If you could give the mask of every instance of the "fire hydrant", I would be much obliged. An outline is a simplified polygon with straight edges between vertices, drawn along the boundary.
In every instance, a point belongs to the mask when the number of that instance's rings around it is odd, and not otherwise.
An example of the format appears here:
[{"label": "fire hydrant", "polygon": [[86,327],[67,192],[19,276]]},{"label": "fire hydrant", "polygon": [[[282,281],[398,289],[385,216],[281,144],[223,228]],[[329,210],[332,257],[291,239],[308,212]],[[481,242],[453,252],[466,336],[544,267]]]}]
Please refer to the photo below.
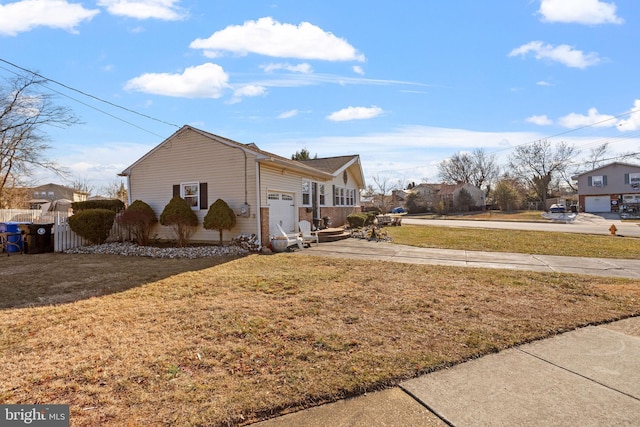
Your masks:
[{"label": "fire hydrant", "polygon": [[616,227],[613,223],[610,228],[609,229],[609,230],[612,235],[616,235],[617,228]]}]

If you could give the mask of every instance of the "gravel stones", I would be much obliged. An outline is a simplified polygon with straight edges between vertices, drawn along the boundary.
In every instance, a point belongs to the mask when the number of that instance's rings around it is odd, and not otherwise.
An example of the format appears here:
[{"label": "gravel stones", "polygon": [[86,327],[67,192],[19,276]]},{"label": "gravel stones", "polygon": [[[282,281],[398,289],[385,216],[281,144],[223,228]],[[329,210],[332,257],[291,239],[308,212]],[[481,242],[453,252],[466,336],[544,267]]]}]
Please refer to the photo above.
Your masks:
[{"label": "gravel stones", "polygon": [[122,243],[108,243],[100,245],[81,246],[64,251],[69,254],[99,254],[150,257],[155,258],[188,258],[192,259],[196,258],[220,256],[241,256],[248,255],[249,251],[238,246],[200,246],[180,248],[174,247],[168,247],[164,248],[149,246],[141,246],[128,242]]}]

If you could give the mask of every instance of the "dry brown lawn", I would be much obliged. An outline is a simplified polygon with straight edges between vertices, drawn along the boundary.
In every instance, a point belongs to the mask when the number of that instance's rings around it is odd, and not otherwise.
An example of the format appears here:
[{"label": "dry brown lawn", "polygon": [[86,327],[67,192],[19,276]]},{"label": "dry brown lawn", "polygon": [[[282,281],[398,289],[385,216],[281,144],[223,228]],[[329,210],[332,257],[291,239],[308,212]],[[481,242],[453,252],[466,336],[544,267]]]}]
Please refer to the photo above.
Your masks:
[{"label": "dry brown lawn", "polygon": [[393,385],[399,381],[518,344],[582,326],[640,314],[640,282],[630,280],[531,272],[374,263],[286,254],[250,256],[238,259],[152,259],[115,256],[46,254],[0,257],[0,367],[3,379],[0,385],[0,403],[69,403],[73,426],[237,425],[247,423],[275,415]]}]

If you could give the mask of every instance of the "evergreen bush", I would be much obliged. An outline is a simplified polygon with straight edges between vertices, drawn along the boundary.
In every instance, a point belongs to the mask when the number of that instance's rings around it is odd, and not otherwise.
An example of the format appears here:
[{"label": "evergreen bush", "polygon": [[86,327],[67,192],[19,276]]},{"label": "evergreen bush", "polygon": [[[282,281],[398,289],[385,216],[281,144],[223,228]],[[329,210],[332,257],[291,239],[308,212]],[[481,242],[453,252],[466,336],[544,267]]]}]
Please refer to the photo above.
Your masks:
[{"label": "evergreen bush", "polygon": [[149,245],[151,229],[158,221],[157,216],[151,207],[146,203],[140,200],[135,200],[124,212],[118,219],[118,223],[124,227],[130,232],[137,244],[144,246]]},{"label": "evergreen bush", "polygon": [[103,244],[107,239],[113,226],[116,213],[108,209],[86,209],[74,214],[68,218],[70,228],[78,235],[94,244]]},{"label": "evergreen bush", "polygon": [[187,246],[191,237],[195,231],[198,224],[198,220],[197,216],[187,201],[178,196],[174,196],[165,207],[160,217],[160,224],[171,227],[179,247],[183,247]]},{"label": "evergreen bush", "polygon": [[217,199],[210,207],[203,221],[204,228],[210,230],[219,230],[219,243],[221,247],[223,244],[223,230],[231,230],[236,224],[236,214],[223,199]]}]

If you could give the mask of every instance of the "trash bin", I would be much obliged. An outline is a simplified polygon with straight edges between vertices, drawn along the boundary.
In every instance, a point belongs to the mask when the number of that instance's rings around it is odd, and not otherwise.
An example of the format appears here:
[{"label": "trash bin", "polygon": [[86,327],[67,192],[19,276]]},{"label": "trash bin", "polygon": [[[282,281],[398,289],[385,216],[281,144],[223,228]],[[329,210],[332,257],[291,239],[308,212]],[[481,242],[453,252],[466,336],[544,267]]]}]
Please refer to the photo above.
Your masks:
[{"label": "trash bin", "polygon": [[24,253],[29,254],[34,254],[50,252],[54,251],[52,228],[53,230],[53,224],[29,224],[22,226],[23,231],[24,249]]},{"label": "trash bin", "polygon": [[329,228],[331,225],[331,218],[327,216],[325,216],[322,218],[324,223],[324,228]]},{"label": "trash bin", "polygon": [[23,249],[23,242],[21,233],[20,228],[21,223],[15,222],[5,222],[0,224],[0,233],[7,233],[7,239],[4,250],[5,249],[7,253],[12,253],[21,252]]}]

